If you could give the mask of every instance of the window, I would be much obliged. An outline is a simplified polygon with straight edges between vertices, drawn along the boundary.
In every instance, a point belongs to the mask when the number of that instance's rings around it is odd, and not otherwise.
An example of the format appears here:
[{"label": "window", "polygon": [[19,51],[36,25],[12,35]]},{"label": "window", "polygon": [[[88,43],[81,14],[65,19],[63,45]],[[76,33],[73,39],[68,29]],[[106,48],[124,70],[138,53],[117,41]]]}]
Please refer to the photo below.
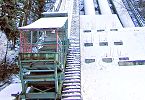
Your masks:
[{"label": "window", "polygon": [[108,46],[108,42],[99,42],[99,45],[102,46]]},{"label": "window", "polygon": [[85,30],[82,32],[91,32],[91,30]]},{"label": "window", "polygon": [[108,63],[110,63],[114,60],[111,58],[102,58],[102,61]]},{"label": "window", "polygon": [[93,46],[93,43],[84,43],[84,46],[88,47],[89,46]]},{"label": "window", "polygon": [[106,30],[103,29],[99,29],[101,30],[97,30],[97,32],[101,32]]},{"label": "window", "polygon": [[85,63],[91,63],[95,62],[95,59],[85,59]]},{"label": "window", "polygon": [[110,31],[118,31],[118,29],[110,29]]},{"label": "window", "polygon": [[117,42],[114,42],[114,45],[123,45],[123,42],[121,41]]},{"label": "window", "polygon": [[129,60],[129,57],[120,57],[119,60]]},{"label": "window", "polygon": [[135,60],[131,61],[119,61],[118,64],[120,66],[128,66],[141,65],[145,65],[145,60]]}]

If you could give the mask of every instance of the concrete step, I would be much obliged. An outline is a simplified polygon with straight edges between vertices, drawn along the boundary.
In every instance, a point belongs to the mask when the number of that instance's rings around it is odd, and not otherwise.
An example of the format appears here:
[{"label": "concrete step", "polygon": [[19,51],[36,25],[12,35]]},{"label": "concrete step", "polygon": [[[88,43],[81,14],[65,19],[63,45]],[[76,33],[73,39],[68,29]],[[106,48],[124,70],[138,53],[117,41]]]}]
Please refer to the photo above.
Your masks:
[{"label": "concrete step", "polygon": [[69,55],[77,55],[81,53],[79,52],[71,52],[73,53],[69,53]]},{"label": "concrete step", "polygon": [[75,84],[77,85],[71,85],[65,86],[66,87],[62,89],[64,90],[73,89],[81,89],[81,88],[80,84]]},{"label": "concrete step", "polygon": [[68,82],[66,81],[70,82],[74,82],[72,83],[76,82],[80,82],[80,78],[65,78],[64,82]]},{"label": "concrete step", "polygon": [[81,92],[80,89],[68,89],[61,92],[65,93],[69,93],[78,92],[80,93]]},{"label": "concrete step", "polygon": [[68,62],[68,65],[80,65],[80,62]]},{"label": "concrete step", "polygon": [[68,63],[68,67],[70,65],[76,66],[74,65],[79,66],[82,64],[78,63],[79,64]]},{"label": "concrete step", "polygon": [[74,67],[70,67],[69,69],[67,66],[65,70],[68,71],[76,71],[80,70],[80,67],[76,67],[78,66]]},{"label": "concrete step", "polygon": [[65,72],[65,74],[74,74],[79,73],[80,75],[80,71],[72,71],[70,72]]},{"label": "concrete step", "polygon": [[63,98],[72,97],[81,97],[81,93],[75,92],[74,93],[70,93],[64,94],[62,96]]},{"label": "concrete step", "polygon": [[64,69],[80,69],[82,67],[78,66],[73,66],[75,67],[67,67]]},{"label": "concrete step", "polygon": [[63,83],[63,86],[72,86],[76,87],[77,86],[81,86],[81,84],[79,83]]},{"label": "concrete step", "polygon": [[81,97],[66,97],[68,98],[64,98],[61,100],[82,100]]},{"label": "concrete step", "polygon": [[71,70],[65,69],[65,72],[77,71],[80,72],[80,69],[69,69]]},{"label": "concrete step", "polygon": [[79,76],[80,78],[80,74],[76,73],[77,74],[65,74],[65,77],[72,77]]},{"label": "concrete step", "polygon": [[80,83],[81,82],[80,79],[68,79],[66,80],[65,78],[64,83]]},{"label": "concrete step", "polygon": [[66,80],[69,79],[80,79],[80,76],[66,76],[65,78]]}]

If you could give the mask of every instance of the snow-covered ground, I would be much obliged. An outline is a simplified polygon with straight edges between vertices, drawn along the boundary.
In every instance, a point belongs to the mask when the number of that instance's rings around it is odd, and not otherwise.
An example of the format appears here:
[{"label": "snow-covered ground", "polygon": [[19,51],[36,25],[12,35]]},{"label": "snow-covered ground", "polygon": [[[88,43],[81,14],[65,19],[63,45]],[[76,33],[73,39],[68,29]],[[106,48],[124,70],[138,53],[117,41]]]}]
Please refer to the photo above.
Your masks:
[{"label": "snow-covered ground", "polygon": [[0,32],[0,62],[4,59],[6,51],[7,41],[6,35],[1,31]]},{"label": "snow-covered ground", "polygon": [[15,97],[11,95],[13,94],[20,94],[22,90],[22,88],[21,83],[19,78],[15,76],[12,76],[12,83],[2,90],[0,92],[0,100],[14,100],[15,98]]},{"label": "snow-covered ground", "polygon": [[[6,54],[7,44],[7,38],[5,34],[1,31],[0,32],[0,62],[3,60]],[[7,55],[7,62],[11,63],[11,61],[12,63],[18,54],[19,50],[13,50],[15,49],[12,50],[11,51],[10,45],[13,45],[11,44],[10,43],[8,48]],[[15,48],[16,49],[19,49],[17,48],[19,47]]]},{"label": "snow-covered ground", "polygon": [[130,67],[125,66],[121,66],[121,67],[109,65],[104,67],[103,69],[98,69],[97,66],[98,65],[92,64],[88,65],[82,65],[82,79],[82,92],[83,100],[145,100],[145,94],[144,96],[145,90],[145,66],[128,66]]},{"label": "snow-covered ground", "polygon": [[[83,100],[145,100],[145,65],[125,66],[118,66],[119,57],[129,57],[129,60],[145,60],[145,28],[136,28],[120,29],[117,31],[110,31],[106,30],[102,32],[98,32],[95,30],[90,31],[92,32],[83,32],[83,27],[80,31],[81,37],[81,42],[80,40],[81,46],[81,87]],[[113,58],[113,59],[112,63],[107,63],[102,61],[102,58],[107,58],[105,57],[109,58]],[[85,59],[95,59],[95,62],[89,63],[85,63]],[[101,42],[108,42],[108,46],[99,46],[100,41]],[[117,42],[122,41],[124,45],[114,45],[114,42]],[[87,46],[89,47],[84,46],[84,43],[93,43],[93,46]]]}]

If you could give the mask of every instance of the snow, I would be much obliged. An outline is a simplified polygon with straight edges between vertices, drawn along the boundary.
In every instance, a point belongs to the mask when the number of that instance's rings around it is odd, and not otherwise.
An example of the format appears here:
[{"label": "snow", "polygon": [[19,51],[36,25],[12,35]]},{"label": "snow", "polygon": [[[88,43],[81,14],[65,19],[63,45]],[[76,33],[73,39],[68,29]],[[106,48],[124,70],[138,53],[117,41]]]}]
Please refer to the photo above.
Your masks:
[{"label": "snow", "polygon": [[109,30],[111,28],[115,29],[113,28],[122,28],[122,26],[117,16],[118,15],[113,14],[111,15],[93,15],[95,16],[91,15],[81,15],[80,18],[80,23],[84,23],[82,24],[81,25],[81,29],[88,30],[88,29],[92,29],[96,31],[99,29],[107,29],[109,26]]},{"label": "snow", "polygon": [[[68,7],[69,8],[67,3],[70,1],[67,0],[62,0],[61,3],[59,11],[61,12],[62,11],[68,11]],[[59,1],[61,0],[57,0]]]},{"label": "snow", "polygon": [[[144,55],[145,47],[145,29],[144,27],[142,28],[134,28],[122,29],[122,28],[117,31],[112,31],[106,30],[103,32],[96,32],[96,30],[92,30],[92,31],[88,33],[83,33],[83,27],[80,31],[81,37],[81,68],[81,86],[82,96],[83,100],[145,100],[145,65],[125,66],[118,66],[119,57],[129,57],[129,60],[145,60],[145,53]],[[113,62],[111,63],[106,63],[102,61],[102,58],[106,58],[104,57],[113,58]],[[108,42],[108,46],[99,46],[99,41],[104,41]],[[85,59],[95,59],[95,62],[91,63],[85,63]],[[123,41],[123,45],[114,45],[114,42],[119,41]],[[85,48],[84,43],[93,43],[93,46],[86,47]]]},{"label": "snow", "polygon": [[1,31],[0,32],[0,49],[1,47],[0,52],[0,62],[4,59],[6,51],[7,41],[6,35]]},{"label": "snow", "polygon": [[21,83],[13,83],[15,84],[11,84],[4,89],[0,92],[0,99],[3,100],[13,100],[16,98],[10,95],[15,94],[21,93],[21,89],[22,91],[21,87]]},{"label": "snow", "polygon": [[98,0],[98,6],[99,4],[101,14],[108,14],[106,15],[112,14],[112,13],[107,0]]},{"label": "snow", "polygon": [[145,66],[129,67],[123,66],[125,67],[108,66],[104,66],[107,67],[102,69],[102,70],[96,68],[97,66],[89,64],[91,65],[89,66],[81,66],[83,67],[82,74],[82,90],[83,100],[144,100],[145,98],[144,91],[145,93],[145,85],[144,87],[145,81]]},{"label": "snow", "polygon": [[14,100],[15,98],[15,97],[11,95],[14,94],[20,94],[22,90],[21,82],[19,78],[18,79],[19,76],[14,75],[10,78],[12,78],[12,83],[2,90],[0,92],[0,100]]},{"label": "snow", "polygon": [[67,21],[67,17],[51,17],[47,18],[41,18],[33,23],[29,25],[21,27],[18,28],[24,30],[31,29],[46,29],[55,28],[59,28],[63,27],[66,21]]},{"label": "snow", "polygon": [[135,26],[126,8],[125,7],[125,6],[122,1],[123,0],[112,0],[116,9],[118,15],[120,20],[121,20],[121,24],[122,23],[124,27],[135,27]]},{"label": "snow", "polygon": [[84,0],[84,3],[85,15],[95,15],[95,11],[94,2],[93,0]]}]

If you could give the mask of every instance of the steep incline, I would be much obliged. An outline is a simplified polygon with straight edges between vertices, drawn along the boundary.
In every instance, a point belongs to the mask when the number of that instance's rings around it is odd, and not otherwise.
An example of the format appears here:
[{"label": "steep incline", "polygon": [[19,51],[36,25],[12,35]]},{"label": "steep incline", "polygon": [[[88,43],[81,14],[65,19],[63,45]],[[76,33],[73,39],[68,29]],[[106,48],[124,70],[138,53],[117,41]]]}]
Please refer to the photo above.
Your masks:
[{"label": "steep incline", "polygon": [[62,96],[62,100],[81,100],[81,83],[80,78],[81,80],[80,61],[80,44],[79,27],[79,0],[74,0],[73,3],[73,7],[72,18],[71,25],[70,40],[69,55],[68,53],[67,59],[68,65],[66,66],[65,73],[65,79],[63,85],[64,89],[63,87]]}]

